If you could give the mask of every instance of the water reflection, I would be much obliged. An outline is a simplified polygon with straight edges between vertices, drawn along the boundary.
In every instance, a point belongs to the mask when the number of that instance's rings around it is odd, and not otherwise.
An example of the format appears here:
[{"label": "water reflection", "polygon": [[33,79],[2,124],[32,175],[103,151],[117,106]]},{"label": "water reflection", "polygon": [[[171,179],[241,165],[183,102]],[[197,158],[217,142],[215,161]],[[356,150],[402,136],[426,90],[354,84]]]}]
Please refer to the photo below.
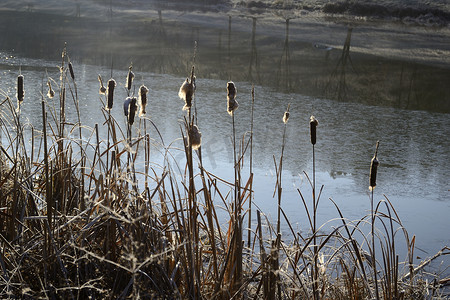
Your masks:
[{"label": "water reflection", "polygon": [[[450,112],[450,91],[447,86],[450,79],[450,73],[448,69],[405,61],[397,61],[350,51],[351,38],[363,32],[360,26],[353,29],[344,24],[332,29],[339,36],[347,32],[347,38],[343,38],[338,45],[304,42],[302,36],[312,35],[299,17],[283,16],[284,26],[273,27],[272,22],[282,24],[280,18],[268,23],[264,18],[251,14],[247,16],[238,14],[218,15],[213,19],[200,15],[193,16],[197,22],[196,26],[188,23],[185,19],[169,10],[160,8],[148,11],[145,17],[127,18],[112,12],[110,17],[100,18],[75,18],[70,16],[46,14],[42,12],[19,12],[12,14],[1,12],[0,28],[8,28],[1,37],[2,47],[28,57],[47,58],[52,59],[58,57],[65,41],[73,54],[72,60],[82,63],[102,65],[110,67],[112,63],[115,69],[124,69],[132,62],[137,70],[182,76],[186,75],[195,58],[199,76],[252,82],[256,84],[273,87],[281,91],[290,91],[312,96],[336,99],[342,101],[391,106],[410,109],[421,109],[444,112]],[[227,32],[226,59],[223,59],[224,53],[222,38],[223,31]],[[198,44],[197,56],[193,57],[195,40]],[[284,28],[284,37],[278,29]],[[253,24],[248,27],[249,16]],[[100,16],[109,14],[103,11]]]},{"label": "water reflection", "polygon": [[349,27],[347,32],[347,36],[342,50],[342,53],[337,63],[335,68],[331,74],[329,80],[325,89],[326,91],[325,93],[328,98],[336,98],[340,101],[344,101],[347,97],[347,90],[346,73],[347,65],[349,64],[353,67],[350,55],[351,33],[352,35],[353,28]]}]

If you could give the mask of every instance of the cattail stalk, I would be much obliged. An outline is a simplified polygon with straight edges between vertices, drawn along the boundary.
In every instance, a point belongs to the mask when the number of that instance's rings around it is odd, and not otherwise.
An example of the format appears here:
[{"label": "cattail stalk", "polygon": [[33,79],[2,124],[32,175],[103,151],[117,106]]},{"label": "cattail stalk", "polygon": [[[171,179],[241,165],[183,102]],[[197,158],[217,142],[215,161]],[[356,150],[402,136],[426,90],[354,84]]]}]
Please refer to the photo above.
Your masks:
[{"label": "cattail stalk", "polygon": [[377,169],[379,162],[377,158],[377,154],[379,145],[379,141],[377,141],[374,155],[371,161],[369,181],[370,181],[369,188],[371,192],[371,227],[372,249],[372,256],[371,254],[375,286],[375,295],[377,300],[380,299],[379,294],[378,288],[377,271],[376,265],[375,242],[375,217],[376,215],[374,209],[374,189],[376,185],[376,179]]},{"label": "cattail stalk", "polygon": [[319,300],[318,279],[319,268],[318,265],[318,252],[319,250],[317,244],[317,240],[316,236],[317,236],[316,230],[317,226],[317,213],[318,199],[316,202],[316,198],[315,187],[316,187],[315,180],[315,155],[316,133],[316,129],[318,125],[317,119],[313,115],[310,118],[310,137],[313,150],[313,182],[312,186],[313,206],[313,225],[312,232],[314,236],[313,240],[314,246],[313,250],[314,252],[314,258],[313,275],[312,273],[313,281],[313,295],[315,300]]},{"label": "cattail stalk", "polygon": [[250,156],[249,169],[251,178],[249,196],[248,218],[248,238],[247,245],[250,249],[251,243],[251,232],[252,211],[253,181],[253,172],[252,168],[253,152],[253,132],[254,114],[254,110],[255,90],[253,84],[252,86],[252,96],[251,117],[250,139]]},{"label": "cattail stalk", "polygon": [[278,202],[277,217],[278,215],[277,224],[277,234],[281,234],[280,221],[281,223],[281,202],[282,186],[281,181],[282,183],[282,165],[284,153],[285,146],[286,132],[287,124],[289,117],[290,113],[289,112],[290,107],[290,103],[289,103],[285,112],[283,116],[284,129],[283,131],[282,144],[281,155],[279,164],[277,172],[277,182],[278,198]]}]

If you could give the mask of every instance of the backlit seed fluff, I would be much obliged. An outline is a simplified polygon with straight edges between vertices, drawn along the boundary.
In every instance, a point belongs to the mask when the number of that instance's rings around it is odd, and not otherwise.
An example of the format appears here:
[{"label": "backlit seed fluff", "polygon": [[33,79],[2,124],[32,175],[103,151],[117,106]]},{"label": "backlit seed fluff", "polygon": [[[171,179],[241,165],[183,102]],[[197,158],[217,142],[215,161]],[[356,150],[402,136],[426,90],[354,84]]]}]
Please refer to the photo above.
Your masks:
[{"label": "backlit seed fluff", "polygon": [[231,81],[230,80],[227,84],[227,112],[232,116],[235,110],[239,107],[239,103],[235,100],[237,94],[237,90],[234,83]]},{"label": "backlit seed fluff", "polygon": [[146,113],[147,98],[147,94],[149,91],[149,89],[144,85],[142,85],[139,90],[139,103],[140,109],[139,116],[141,117],[145,115]]},{"label": "backlit seed fluff", "polygon": [[193,150],[197,150],[201,145],[201,133],[198,128],[197,125],[193,125],[191,128],[190,139],[191,137],[191,145]]},{"label": "backlit seed fluff", "polygon": [[130,66],[129,69],[127,77],[126,84],[127,90],[131,90],[132,85],[134,77],[135,76],[133,72],[132,71],[132,66]]},{"label": "backlit seed fluff", "polygon": [[49,79],[47,82],[48,87],[48,91],[47,95],[49,99],[50,97],[50,99],[54,97],[55,93],[52,88],[51,83],[51,82]]},{"label": "backlit seed fluff", "polygon": [[100,75],[98,75],[98,80],[100,84],[99,94],[104,95],[106,94],[106,89],[104,85],[103,86],[103,82],[102,79]]},{"label": "backlit seed fluff", "polygon": [[290,114],[287,110],[284,114],[283,119],[283,123],[286,124],[287,124],[287,123],[289,119]]},{"label": "backlit seed fluff", "polygon": [[314,145],[316,144],[316,128],[318,124],[318,123],[317,119],[313,116],[311,116],[310,119],[310,130],[311,144]]},{"label": "backlit seed fluff", "polygon": [[24,98],[24,76],[22,75],[18,75],[17,80],[17,99],[19,103],[23,102]]},{"label": "backlit seed fluff", "polygon": [[114,79],[110,79],[111,80],[108,80],[107,98],[108,102],[107,104],[107,108],[108,110],[112,109],[113,106],[114,90],[116,86],[116,82]]},{"label": "backlit seed fluff", "polygon": [[377,158],[377,154],[379,143],[378,141],[377,141],[375,153],[371,161],[370,170],[370,176],[369,182],[370,180],[369,186],[369,190],[371,190],[371,191],[375,188],[376,184],[377,168],[379,164],[379,162]]},{"label": "backlit seed fluff", "polygon": [[188,78],[185,80],[179,90],[178,96],[183,100],[185,101],[185,106],[184,104],[183,110],[185,110],[189,109],[192,105],[192,101],[195,89],[195,78],[194,76],[192,81]]}]

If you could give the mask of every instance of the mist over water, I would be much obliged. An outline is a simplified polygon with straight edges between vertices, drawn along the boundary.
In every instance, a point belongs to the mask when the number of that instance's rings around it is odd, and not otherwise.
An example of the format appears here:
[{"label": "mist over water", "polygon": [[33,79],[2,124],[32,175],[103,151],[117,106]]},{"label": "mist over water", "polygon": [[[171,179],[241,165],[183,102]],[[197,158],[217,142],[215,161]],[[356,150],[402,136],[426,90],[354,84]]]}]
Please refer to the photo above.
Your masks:
[{"label": "mist over water", "polygon": [[[226,82],[231,79],[237,84],[239,108],[236,114],[237,135],[250,134],[251,86],[255,84],[254,143],[255,203],[274,221],[276,204],[272,196],[276,181],[274,159],[280,158],[283,127],[282,118],[287,105],[291,104],[284,161],[283,194],[282,205],[288,217],[300,232],[305,226],[306,217],[297,188],[309,199],[311,190],[304,171],[312,174],[312,148],[309,142],[309,116],[314,115],[319,121],[316,151],[317,185],[324,185],[319,208],[319,224],[339,216],[328,197],[337,202],[345,217],[354,221],[369,212],[368,180],[370,160],[374,152],[376,140],[381,141],[378,156],[380,163],[375,197],[378,201],[386,195],[393,204],[410,233],[417,236],[416,247],[425,251],[421,256],[431,255],[450,242],[448,231],[448,213],[450,209],[450,187],[447,173],[450,168],[450,94],[449,47],[446,37],[449,28],[395,27],[358,21],[351,24],[313,19],[268,18],[259,14],[245,14],[233,11],[211,17],[194,12],[182,14],[163,7],[152,8],[143,15],[139,10],[131,20],[121,13],[127,8],[115,7],[111,18],[105,5],[95,18],[82,6],[83,18],[40,11],[36,6],[33,12],[19,11],[16,15],[2,12],[2,47],[0,54],[0,85],[2,97],[7,95],[14,99],[16,78],[20,69],[25,78],[25,100],[21,116],[38,129],[42,128],[40,94],[48,76],[58,81],[59,73],[57,67],[64,43],[68,43],[69,56],[74,65],[80,102],[82,124],[87,138],[97,122],[100,127],[100,134],[106,139],[97,75],[101,75],[105,82],[112,75],[118,83],[116,98],[112,114],[120,124],[124,124],[122,101],[126,96],[124,86],[128,65],[133,62],[136,90],[141,83],[150,88],[148,114],[162,136],[163,142],[152,126],[146,124],[155,144],[153,156],[155,165],[163,160],[157,151],[173,142],[173,148],[180,147],[180,121],[183,117],[182,102],[177,95],[179,87],[188,74],[192,64],[196,64],[197,88],[195,97],[199,128],[202,133],[202,150],[206,169],[219,176],[232,181],[231,119],[226,112]],[[392,47],[387,56],[377,52],[375,41],[386,41],[385,47]],[[75,122],[77,116],[70,101],[67,110],[68,118]],[[21,21],[6,31],[5,25],[13,15]],[[418,35],[413,46],[403,39],[412,32]],[[174,148],[173,157],[182,162],[183,154]],[[447,9],[443,1],[439,9]],[[393,47],[394,41],[404,44]],[[55,97],[49,104],[58,103]],[[398,57],[403,50],[405,57]]]}]

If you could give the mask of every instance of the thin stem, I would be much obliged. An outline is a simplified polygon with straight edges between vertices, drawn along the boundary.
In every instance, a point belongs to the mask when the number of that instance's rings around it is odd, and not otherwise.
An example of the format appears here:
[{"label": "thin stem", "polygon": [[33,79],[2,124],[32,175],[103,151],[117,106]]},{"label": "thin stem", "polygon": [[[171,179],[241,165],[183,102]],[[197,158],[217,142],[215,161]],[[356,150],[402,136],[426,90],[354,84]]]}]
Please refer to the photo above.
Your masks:
[{"label": "thin stem", "polygon": [[371,228],[372,248],[372,264],[374,275],[375,288],[376,298],[377,300],[380,299],[379,296],[378,286],[377,275],[376,263],[375,248],[375,222],[374,201],[374,190],[372,187],[371,192],[371,215],[372,213],[371,220]]},{"label": "thin stem", "polygon": [[251,220],[252,204],[252,198],[253,192],[252,194],[253,187],[252,182],[253,184],[253,172],[252,168],[253,154],[253,132],[254,110],[254,102],[255,98],[254,91],[254,86],[252,86],[252,98],[251,115],[251,119],[250,140],[250,167],[249,165],[250,171],[250,175],[252,179],[252,180],[250,184],[249,200],[248,215],[248,237],[247,246],[250,247],[251,243],[251,224],[252,218]]},{"label": "thin stem", "polygon": [[313,289],[314,299],[319,299],[318,282],[318,248],[317,243],[316,224],[317,206],[316,199],[315,186],[316,188],[315,179],[315,145],[313,144],[313,179],[312,193],[313,199],[313,231],[312,229],[314,248],[314,257],[313,280]]}]

